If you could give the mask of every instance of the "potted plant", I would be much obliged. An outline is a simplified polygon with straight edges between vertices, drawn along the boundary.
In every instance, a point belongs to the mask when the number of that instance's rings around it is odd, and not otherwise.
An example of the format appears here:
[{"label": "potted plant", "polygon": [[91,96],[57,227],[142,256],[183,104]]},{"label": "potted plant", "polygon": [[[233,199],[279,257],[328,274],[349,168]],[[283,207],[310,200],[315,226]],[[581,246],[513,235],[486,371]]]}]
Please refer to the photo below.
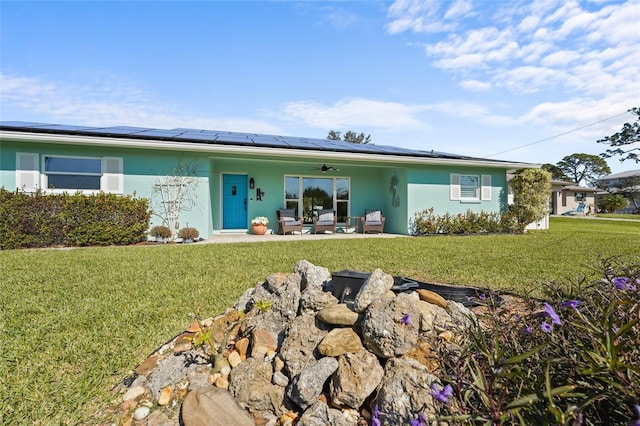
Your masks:
[{"label": "potted plant", "polygon": [[269,222],[268,218],[263,216],[258,216],[251,220],[253,234],[259,235],[263,235],[265,234],[267,230],[267,226]]},{"label": "potted plant", "polygon": [[172,234],[170,229],[168,227],[164,226],[155,226],[150,230],[149,235],[150,235],[155,238],[157,242],[163,242],[167,239],[171,237]]},{"label": "potted plant", "polygon": [[199,232],[197,229],[190,227],[186,227],[181,229],[180,229],[177,236],[183,240],[183,242],[192,242],[196,240],[199,236]]}]

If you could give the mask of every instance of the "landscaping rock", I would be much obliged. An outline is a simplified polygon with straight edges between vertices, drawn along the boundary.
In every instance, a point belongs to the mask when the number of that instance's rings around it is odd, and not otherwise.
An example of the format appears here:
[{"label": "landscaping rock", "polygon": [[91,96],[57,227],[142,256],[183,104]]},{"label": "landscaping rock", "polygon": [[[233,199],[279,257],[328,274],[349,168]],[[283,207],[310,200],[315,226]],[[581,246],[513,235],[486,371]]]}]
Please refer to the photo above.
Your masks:
[{"label": "landscaping rock", "polygon": [[255,423],[252,417],[240,406],[229,392],[218,388],[211,387],[204,389],[200,389],[188,393],[182,405],[181,412],[181,416],[184,426],[254,426]]},{"label": "landscaping rock", "polygon": [[419,332],[420,311],[411,295],[401,294],[392,299],[378,299],[373,301],[367,310],[362,325],[362,331],[364,343],[368,350],[382,358],[390,358],[402,355],[413,348],[418,339]]},{"label": "landscaping rock", "polygon": [[233,369],[229,377],[229,391],[240,405],[251,413],[257,415],[262,415],[263,412],[271,412],[278,416],[283,415],[286,411],[283,407],[284,395],[285,391],[283,387],[272,384],[272,379],[273,371],[271,363],[253,358],[248,359]]},{"label": "landscaping rock", "polygon": [[293,320],[288,329],[287,334],[280,351],[280,355],[285,362],[285,370],[290,378],[299,374],[305,365],[313,365],[316,361],[315,351],[317,346],[328,332],[325,328],[321,328],[317,322],[314,314],[306,314],[300,316]]},{"label": "landscaping rock", "polygon": [[[371,410],[378,404],[383,425],[406,424],[420,413],[427,415],[436,413],[430,387],[440,367],[437,345],[445,345],[448,351],[458,351],[466,329],[476,321],[473,313],[459,303],[439,300],[431,295],[428,303],[418,291],[396,294],[391,289],[394,278],[378,269],[371,274],[352,302],[340,303],[330,292],[331,275],[327,270],[303,260],[294,265],[294,273],[270,274],[265,281],[246,291],[234,306],[218,316],[189,324],[186,331],[164,345],[137,368],[135,375],[127,379],[118,411],[125,420],[119,423],[132,425],[146,411],[142,426],[178,426],[177,411],[181,406],[182,426],[216,425],[311,426],[315,425],[364,426],[371,423]],[[199,333],[212,333],[214,347],[196,343]],[[148,407],[156,407],[150,415]]]},{"label": "landscaping rock", "polygon": [[351,309],[345,304],[335,304],[321,309],[317,314],[317,318],[321,321],[327,324],[351,326],[356,324],[360,316],[360,315]]},{"label": "landscaping rock", "polygon": [[358,409],[376,388],[382,379],[384,370],[376,356],[365,350],[355,353],[347,353],[338,357],[338,367],[336,372],[331,378],[329,385],[330,397],[332,405],[337,407]]},{"label": "landscaping rock", "polygon": [[354,311],[359,313],[364,312],[373,301],[380,298],[393,287],[394,281],[393,276],[387,274],[379,269],[375,269],[364,283],[354,298]]},{"label": "landscaping rock", "polygon": [[305,260],[301,260],[294,265],[293,271],[301,276],[301,289],[303,290],[308,287],[314,287],[321,290],[327,290],[323,287],[331,280],[331,274],[327,268],[317,266]]},{"label": "landscaping rock", "polygon": [[338,363],[335,358],[329,357],[324,357],[319,360],[314,365],[305,367],[302,370],[293,380],[287,390],[287,396],[301,408],[305,409],[314,404],[320,395],[327,379],[335,372],[338,367]]},{"label": "landscaping rock", "polygon": [[350,426],[350,425],[339,410],[332,409],[325,403],[321,401],[317,401],[303,413],[296,425],[299,426],[325,426],[329,425],[336,426]]},{"label": "landscaping rock", "polygon": [[317,349],[320,354],[324,356],[338,356],[347,353],[353,353],[358,352],[364,349],[360,338],[356,332],[350,328],[337,328],[330,331],[319,344]]},{"label": "landscaping rock", "polygon": [[415,419],[420,412],[427,416],[436,414],[435,402],[430,392],[431,384],[435,382],[439,383],[438,379],[428,371],[426,367],[414,360],[407,358],[393,358],[388,360],[385,366],[384,378],[376,390],[376,397],[371,406],[372,410],[376,404],[381,414],[379,418],[381,424],[396,425],[408,424],[410,419]]}]

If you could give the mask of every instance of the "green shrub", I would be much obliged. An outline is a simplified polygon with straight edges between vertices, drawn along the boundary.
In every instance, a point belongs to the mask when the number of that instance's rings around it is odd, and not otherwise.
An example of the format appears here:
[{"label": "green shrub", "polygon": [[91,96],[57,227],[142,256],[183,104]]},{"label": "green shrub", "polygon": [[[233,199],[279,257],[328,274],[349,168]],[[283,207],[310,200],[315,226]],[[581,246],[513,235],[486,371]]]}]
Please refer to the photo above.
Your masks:
[{"label": "green shrub", "polygon": [[448,212],[441,216],[434,214],[434,208],[426,209],[421,212],[416,212],[410,226],[410,234],[415,236],[445,234],[480,234],[506,232],[511,233],[522,233],[524,228],[517,220],[512,212],[509,211],[503,214],[495,213],[490,213],[482,211],[478,213],[469,210],[464,214],[453,215]]},{"label": "green shrub", "polygon": [[443,369],[441,380],[450,386],[449,396],[441,406],[439,417],[457,424],[492,424],[625,425],[634,423],[640,400],[640,257],[631,260],[611,259],[603,261],[603,278],[592,283],[582,280],[568,286],[549,284],[546,292],[550,301],[543,303],[530,301],[533,314],[508,312],[498,304],[493,296],[485,298],[489,313],[479,319],[484,325],[471,328],[471,337],[461,351],[442,350]]},{"label": "green shrub", "polygon": [[130,196],[100,193],[88,195],[79,193],[73,194],[45,194],[41,191],[31,194],[18,191],[11,192],[0,187],[0,249],[10,249],[40,247],[65,246],[123,245],[144,241],[144,231],[148,228],[150,217],[147,200]]}]

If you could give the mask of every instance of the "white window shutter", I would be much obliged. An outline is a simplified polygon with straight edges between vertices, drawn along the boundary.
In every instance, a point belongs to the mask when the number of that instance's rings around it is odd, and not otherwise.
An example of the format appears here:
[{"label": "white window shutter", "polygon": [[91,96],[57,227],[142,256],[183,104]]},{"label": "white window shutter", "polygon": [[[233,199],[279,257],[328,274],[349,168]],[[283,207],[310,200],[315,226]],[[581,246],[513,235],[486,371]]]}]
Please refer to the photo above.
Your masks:
[{"label": "white window shutter", "polygon": [[17,188],[26,192],[34,192],[38,189],[40,176],[39,169],[39,153],[24,153],[18,152],[16,155],[16,186]]},{"label": "white window shutter", "polygon": [[492,197],[491,176],[492,175],[482,175],[481,178],[481,200],[483,200],[490,201]]},{"label": "white window shutter", "polygon": [[460,179],[460,174],[456,174],[452,173],[451,175],[450,173],[450,199],[453,200],[460,200],[461,196]]},{"label": "white window shutter", "polygon": [[123,157],[103,157],[102,162],[101,190],[108,193],[123,193]]}]

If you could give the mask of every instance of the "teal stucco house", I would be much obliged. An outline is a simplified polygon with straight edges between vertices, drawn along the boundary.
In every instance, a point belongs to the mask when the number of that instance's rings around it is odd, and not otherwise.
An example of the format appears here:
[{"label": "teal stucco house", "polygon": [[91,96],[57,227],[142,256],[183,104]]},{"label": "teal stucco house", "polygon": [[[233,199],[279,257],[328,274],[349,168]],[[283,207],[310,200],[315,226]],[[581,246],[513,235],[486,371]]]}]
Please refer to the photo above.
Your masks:
[{"label": "teal stucco house", "polygon": [[[273,232],[278,230],[276,211],[285,207],[295,209],[307,228],[311,227],[312,219],[319,209],[333,208],[337,213],[338,231],[344,230],[348,217],[363,216],[365,209],[381,209],[386,219],[384,232],[408,234],[415,213],[431,207],[438,214],[472,211],[500,212],[505,210],[508,202],[508,172],[539,165],[486,159],[431,151],[411,150],[391,146],[361,145],[322,139],[202,130],[181,128],[168,130],[132,127],[92,127],[0,121],[0,186],[9,190],[87,192],[100,191],[149,197],[156,213],[172,200],[163,199],[162,186],[168,182],[186,182],[172,178],[188,175],[188,187],[178,221],[180,227],[196,227],[204,237],[223,232],[247,232],[252,218],[265,215]],[[163,218],[154,215],[153,224],[162,224]]]}]

